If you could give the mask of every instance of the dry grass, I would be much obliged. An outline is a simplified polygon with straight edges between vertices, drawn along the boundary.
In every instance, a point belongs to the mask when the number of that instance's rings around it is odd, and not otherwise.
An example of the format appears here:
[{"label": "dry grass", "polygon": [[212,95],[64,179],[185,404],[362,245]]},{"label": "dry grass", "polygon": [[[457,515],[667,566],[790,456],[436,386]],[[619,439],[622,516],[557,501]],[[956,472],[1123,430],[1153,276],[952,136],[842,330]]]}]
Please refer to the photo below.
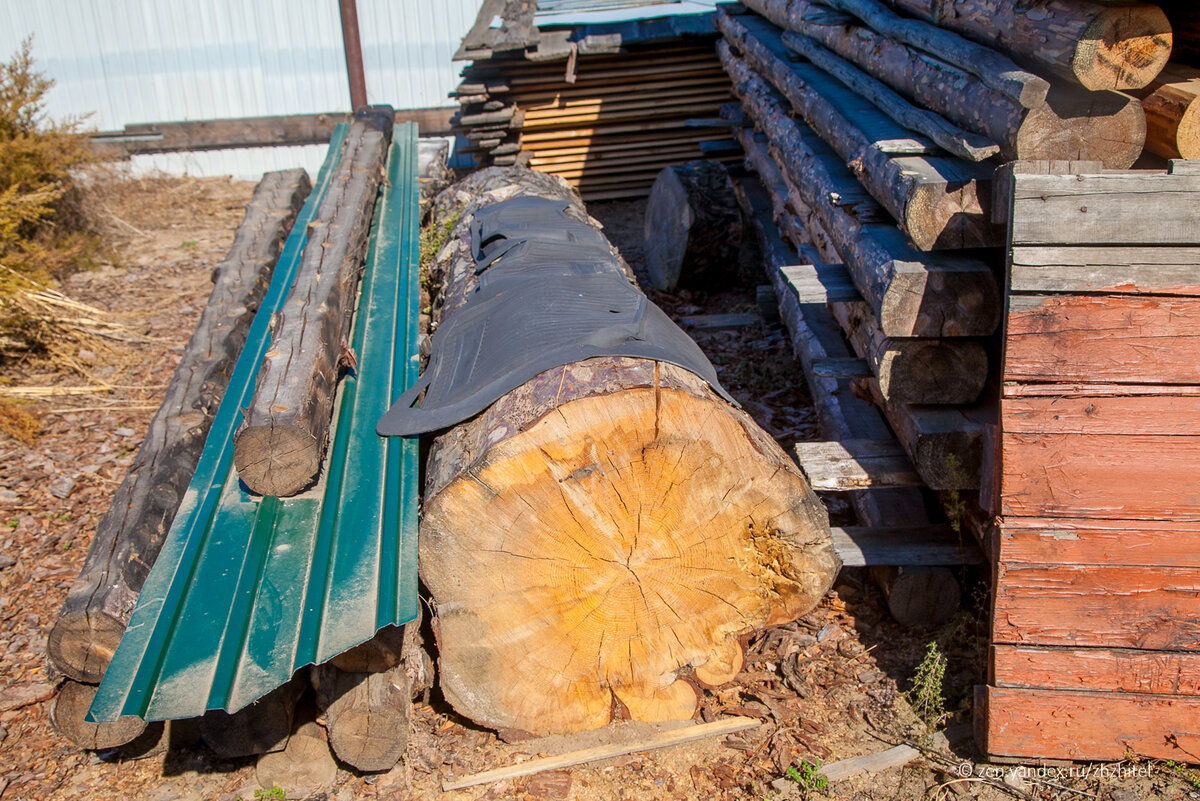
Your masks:
[{"label": "dry grass", "polygon": [[0,431],[27,445],[33,445],[41,429],[41,425],[38,418],[18,405],[0,400]]}]

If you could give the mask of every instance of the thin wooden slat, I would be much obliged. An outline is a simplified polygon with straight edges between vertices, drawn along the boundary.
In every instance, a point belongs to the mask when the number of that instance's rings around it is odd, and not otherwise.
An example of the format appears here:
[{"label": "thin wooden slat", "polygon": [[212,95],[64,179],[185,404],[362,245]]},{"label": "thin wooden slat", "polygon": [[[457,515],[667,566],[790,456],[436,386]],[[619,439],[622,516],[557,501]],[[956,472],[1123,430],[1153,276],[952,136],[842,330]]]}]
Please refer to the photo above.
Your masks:
[{"label": "thin wooden slat", "polygon": [[695,104],[687,105],[666,104],[660,108],[648,107],[634,108],[622,111],[610,111],[606,109],[595,113],[527,120],[521,128],[526,132],[541,129],[592,123],[598,126],[611,122],[661,118],[663,114],[691,115],[716,113],[726,96],[722,94],[717,96],[702,97],[696,98]]},{"label": "thin wooden slat", "polygon": [[631,154],[625,152],[607,153],[594,153],[546,158],[536,155],[538,151],[529,151],[533,154],[528,165],[546,172],[553,172],[557,168],[567,169],[588,167],[599,168],[610,165],[627,164],[651,161],[662,161],[668,163],[673,163],[678,160],[686,161],[695,154],[702,152],[694,142],[672,148],[647,148],[643,151]]},{"label": "thin wooden slat", "polygon": [[813,490],[844,491],[879,486],[920,486],[922,482],[901,446],[893,440],[846,440],[839,442],[802,442],[796,444],[795,451],[798,462]]},{"label": "thin wooden slat", "polygon": [[1010,645],[994,645],[991,656],[991,669],[994,686],[1076,690],[1100,690],[1110,692],[1160,694],[1190,696],[1200,696],[1200,653],[1170,652],[1107,648],[1080,648]]},{"label": "thin wooden slat", "polygon": [[[564,96],[558,93],[546,100],[536,101],[522,96],[517,99],[517,104],[527,112],[527,118],[549,113],[556,113],[635,102],[653,102],[714,93],[723,91],[727,94],[729,90],[728,81],[685,81],[681,82],[667,82],[643,85],[635,84],[609,92],[594,92],[573,96]],[[647,86],[663,87],[652,89]]]},{"label": "thin wooden slat", "polygon": [[1001,562],[997,565],[993,617],[993,641],[998,643],[1131,648],[1153,650],[1200,650],[1200,569],[1114,565],[1026,565]]},{"label": "thin wooden slat", "polygon": [[1011,434],[1054,433],[1130,435],[1174,435],[1183,436],[1200,434],[1200,397],[1151,395],[1142,396],[1009,398],[1002,400],[1001,409],[1004,431]]},{"label": "thin wooden slat", "polygon": [[1087,384],[1077,383],[1029,384],[1014,382],[1006,382],[1002,387],[1002,398],[1035,398],[1040,397],[1089,398],[1123,396],[1154,396],[1195,397],[1200,396],[1200,385],[1185,385]]},{"label": "thin wooden slat", "polygon": [[1141,296],[1033,296],[1011,296],[1008,318],[1004,377],[1006,381],[1165,384],[1200,384],[1200,298]]},{"label": "thin wooden slat", "polygon": [[1122,693],[1054,691],[1041,689],[1015,689],[990,687],[977,694],[977,743],[988,754],[1008,757],[1051,758],[1085,761],[1125,759],[1130,752],[1145,757],[1191,762],[1200,751],[1200,698]]},{"label": "thin wooden slat", "polygon": [[1179,520],[1200,520],[1200,436],[1049,434],[1004,434],[1002,438],[1002,514],[1042,517],[1055,516],[1110,519]]},{"label": "thin wooden slat", "polygon": [[1140,171],[1109,174],[1065,176],[1045,175],[1017,175],[1014,182],[1011,233],[1013,244],[1075,245],[1100,244],[1195,245],[1200,237],[1200,203],[1196,202],[1200,188],[1200,176]]},{"label": "thin wooden slat", "polygon": [[1064,518],[1009,517],[1001,519],[995,533],[994,552],[998,560],[1012,564],[1114,565],[1200,568],[1200,522],[1099,520]]},{"label": "thin wooden slat", "polygon": [[957,566],[983,563],[983,556],[974,541],[955,532],[949,526],[929,524],[920,526],[887,528],[861,527],[835,527],[830,530],[834,545],[844,567],[883,566]]},{"label": "thin wooden slat", "polygon": [[1049,293],[1096,293],[1129,294],[1200,295],[1200,247],[1127,247],[1019,246],[1012,248],[1010,285],[1013,292]]}]

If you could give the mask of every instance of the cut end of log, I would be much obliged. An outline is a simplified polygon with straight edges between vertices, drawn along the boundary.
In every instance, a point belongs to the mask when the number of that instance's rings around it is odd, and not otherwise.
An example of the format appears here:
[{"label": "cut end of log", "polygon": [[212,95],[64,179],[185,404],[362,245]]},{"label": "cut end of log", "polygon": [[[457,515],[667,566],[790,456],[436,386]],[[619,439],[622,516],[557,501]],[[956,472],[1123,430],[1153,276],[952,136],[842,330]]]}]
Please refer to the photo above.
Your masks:
[{"label": "cut end of log", "polygon": [[723,681],[740,663],[737,634],[793,619],[811,609],[829,587],[839,565],[829,539],[825,511],[786,455],[741,412],[716,399],[697,378],[679,369],[660,364],[663,382],[570,401],[489,450],[486,456],[426,501],[420,546],[421,575],[435,598],[443,690],[456,708],[484,725],[546,735],[601,727],[611,720],[615,696],[636,720],[689,719],[694,713],[697,695],[679,673],[694,666],[705,683]]},{"label": "cut end of log", "polygon": [[96,685],[101,681],[126,628],[123,623],[101,612],[83,610],[62,615],[52,628],[47,641],[47,652],[50,662],[59,670],[71,679]]},{"label": "cut end of log", "polygon": [[264,425],[243,428],[235,434],[234,462],[239,478],[252,492],[265,496],[285,497],[297,494],[311,485],[319,472],[322,453],[321,445],[304,426]]},{"label": "cut end of log", "polygon": [[1139,100],[1117,92],[1082,92],[1076,89],[1055,86],[1050,92],[1046,105],[1030,111],[1017,134],[1016,150],[1022,160],[1100,161],[1107,169],[1129,169],[1140,156],[1145,146],[1147,130],[1146,115]]},{"label": "cut end of log", "polygon": [[[86,715],[97,692],[98,686],[68,680],[59,689],[50,710],[51,723],[56,732],[79,747],[90,750],[100,750],[118,747],[131,743],[147,730],[147,724],[137,717],[125,716],[113,723],[95,724],[86,720]],[[162,724],[156,724],[157,730],[161,732]]]},{"label": "cut end of log", "polygon": [[1095,17],[1082,36],[1072,59],[1072,70],[1084,87],[1094,91],[1139,89],[1148,85],[1167,64],[1173,45],[1172,29],[1166,14],[1156,6],[1139,4],[1105,9]]}]

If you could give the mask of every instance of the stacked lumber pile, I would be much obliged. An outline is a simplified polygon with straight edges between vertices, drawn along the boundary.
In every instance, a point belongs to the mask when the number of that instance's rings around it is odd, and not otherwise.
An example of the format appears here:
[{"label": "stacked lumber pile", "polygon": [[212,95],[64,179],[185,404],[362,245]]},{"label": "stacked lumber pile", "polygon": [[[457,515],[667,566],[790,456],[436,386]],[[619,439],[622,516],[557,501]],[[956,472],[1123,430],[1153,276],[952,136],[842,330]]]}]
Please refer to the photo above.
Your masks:
[{"label": "stacked lumber pile", "polygon": [[1118,761],[1129,753],[1193,763],[1200,752],[1200,635],[1200,390],[1200,174],[1193,162],[1173,161],[1170,170],[1100,174],[1098,165],[1074,167],[1079,174],[1048,174],[1061,165],[1019,164],[1010,181],[1011,271],[999,435],[990,504],[999,515],[989,686],[978,689],[977,739],[991,755]]},{"label": "stacked lumber pile", "polygon": [[[689,127],[688,120],[714,116],[720,104],[728,100],[729,83],[713,53],[711,15],[687,23],[688,17],[650,21],[639,26],[637,35],[588,33],[588,29],[557,28],[540,31],[529,20],[524,28],[512,23],[501,42],[495,28],[486,46],[466,47],[475,40],[470,33],[457,57],[475,59],[462,71],[462,81],[454,94],[462,106],[454,121],[482,166],[523,165],[561,177],[581,192],[585,201],[645,196],[659,171],[668,165],[706,157],[737,159],[734,147],[723,130]],[[493,19],[486,4],[479,17]]]}]

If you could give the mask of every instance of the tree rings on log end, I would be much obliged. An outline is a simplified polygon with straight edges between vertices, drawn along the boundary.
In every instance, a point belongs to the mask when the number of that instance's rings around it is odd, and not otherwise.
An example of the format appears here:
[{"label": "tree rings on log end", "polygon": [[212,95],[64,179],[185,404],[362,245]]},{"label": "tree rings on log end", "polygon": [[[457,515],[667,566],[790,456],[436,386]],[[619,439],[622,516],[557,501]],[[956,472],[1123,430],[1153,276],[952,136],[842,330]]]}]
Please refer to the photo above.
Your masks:
[{"label": "tree rings on log end", "polygon": [[[60,688],[50,708],[50,721],[56,732],[79,747],[90,750],[102,750],[126,745],[138,739],[147,729],[147,723],[136,717],[125,716],[112,723],[97,724],[86,721],[86,716],[99,687],[67,680]],[[155,733],[162,734],[162,723],[155,724]]]},{"label": "tree rings on log end", "polygon": [[243,428],[235,434],[234,462],[239,478],[253,492],[264,496],[285,497],[297,494],[313,483],[313,478],[318,475],[322,453],[321,443],[315,440],[311,432],[304,427],[296,425],[264,425]]},{"label": "tree rings on log end", "polygon": [[[434,599],[443,691],[457,709],[483,725],[544,735],[601,727],[611,720],[614,696],[639,720],[688,719],[695,712],[696,692],[678,676],[686,668],[712,666],[711,680],[721,679],[737,662],[728,645],[741,633],[792,619],[812,609],[831,584],[839,566],[829,538],[826,512],[785,453],[743,413],[718,399],[697,377],[671,365],[633,362],[647,367],[653,383],[597,394],[583,392],[530,420],[515,419],[500,436],[480,438],[490,446],[474,452],[426,500],[420,538],[420,572]],[[604,360],[597,359],[592,383],[603,383]]]},{"label": "tree rings on log end", "polygon": [[55,623],[48,636],[47,651],[54,666],[70,678],[81,682],[99,684],[123,635],[125,627],[121,622],[99,611],[80,611],[62,615]]},{"label": "tree rings on log end", "polygon": [[1139,4],[1105,9],[1094,18],[1082,35],[1071,61],[1072,70],[1083,86],[1092,91],[1137,89],[1147,86],[1168,63],[1173,45],[1172,29],[1166,14],[1157,6]]}]

